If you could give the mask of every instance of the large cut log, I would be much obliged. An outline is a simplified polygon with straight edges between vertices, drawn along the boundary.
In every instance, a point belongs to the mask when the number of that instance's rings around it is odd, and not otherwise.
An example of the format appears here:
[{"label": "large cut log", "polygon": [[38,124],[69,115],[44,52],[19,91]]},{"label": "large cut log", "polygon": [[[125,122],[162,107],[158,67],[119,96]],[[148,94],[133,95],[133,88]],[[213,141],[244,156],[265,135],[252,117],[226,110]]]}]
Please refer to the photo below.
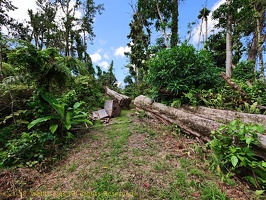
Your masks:
[{"label": "large cut log", "polygon": [[184,111],[189,112],[198,116],[209,119],[214,120],[218,122],[224,123],[224,124],[229,122],[235,119],[238,119],[245,123],[262,124],[266,129],[266,115],[258,114],[252,114],[227,110],[214,109],[201,106],[200,106],[195,109],[196,108],[189,106],[191,107],[186,107],[182,108]]},{"label": "large cut log", "polygon": [[125,95],[121,94],[118,93],[112,90],[107,87],[105,87],[106,93],[109,96],[114,100],[116,100],[121,107],[124,108],[129,109],[130,106],[129,106],[131,102],[131,98]]},{"label": "large cut log", "polygon": [[[228,122],[234,119],[239,118],[245,122],[259,123],[264,125],[266,129],[266,119],[264,116],[260,115],[246,114],[237,112],[229,111],[217,110],[214,112],[215,109],[204,109],[201,107],[193,113],[192,109],[188,111],[183,109],[178,109],[171,107],[166,106],[160,103],[154,102],[149,98],[145,96],[141,95],[135,98],[134,103],[137,109],[141,109],[145,111],[149,115],[153,117],[158,119],[162,119],[172,124],[177,124],[182,131],[188,134],[194,135],[196,137],[205,141],[209,141],[211,138],[211,131],[216,129],[223,124]],[[266,151],[266,135],[259,135],[259,139],[261,143],[260,149],[261,147],[263,150],[261,154],[266,159],[265,149]]]}]

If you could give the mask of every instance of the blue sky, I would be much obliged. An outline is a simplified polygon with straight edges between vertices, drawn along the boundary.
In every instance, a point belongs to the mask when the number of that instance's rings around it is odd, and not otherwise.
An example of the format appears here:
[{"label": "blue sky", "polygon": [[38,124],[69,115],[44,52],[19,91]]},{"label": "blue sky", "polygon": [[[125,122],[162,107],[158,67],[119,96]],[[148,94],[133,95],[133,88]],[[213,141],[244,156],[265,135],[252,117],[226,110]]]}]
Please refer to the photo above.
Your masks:
[{"label": "blue sky", "polygon": [[[124,77],[129,74],[124,66],[128,64],[127,58],[124,55],[124,51],[129,51],[127,45],[128,41],[127,36],[129,33],[129,25],[133,12],[133,11],[129,4],[135,4],[138,0],[95,0],[95,4],[104,4],[105,11],[103,11],[102,15],[97,15],[94,21],[94,32],[96,36],[94,39],[93,44],[88,46],[88,52],[92,58],[94,66],[99,65],[103,70],[107,70],[112,60],[114,61],[114,66],[115,74],[119,84],[123,83]],[[213,10],[217,7],[218,3],[225,2],[225,0],[185,0],[180,2],[179,11],[179,32],[181,41],[184,41],[187,35],[188,27],[187,29],[188,23],[198,21],[197,18],[199,11],[206,5],[208,9]],[[21,21],[29,20],[29,16],[27,14],[27,9],[32,9],[36,12],[36,7],[35,0],[12,0],[13,4],[19,9],[14,12],[10,12],[10,16]],[[198,26],[195,26],[193,32],[194,37],[191,39],[191,43],[197,45],[199,36],[198,32],[199,30]],[[209,18],[209,32],[212,28],[211,21]],[[154,37],[160,36],[160,33],[155,33]]]},{"label": "blue sky", "polygon": [[[132,9],[129,4],[130,2],[136,3],[136,0],[95,0],[96,4],[104,3],[105,10],[101,15],[97,15],[94,25],[94,31],[96,35],[93,44],[88,46],[88,53],[91,55],[94,65],[100,65],[103,69],[107,69],[113,59],[114,63],[114,68],[116,77],[119,83],[123,83],[123,79],[128,73],[124,66],[128,64],[127,58],[123,55],[124,51],[128,51],[126,46],[128,42],[127,36],[129,33],[129,25],[133,13]],[[210,10],[215,7],[216,7],[219,2],[224,2],[224,0],[207,0],[209,1],[201,0],[186,0],[180,3],[179,10],[179,33],[182,41],[184,41],[187,35],[188,28],[187,27],[189,22],[197,21],[197,17],[201,9],[206,5]],[[191,43],[197,44],[198,39],[197,26],[195,26],[193,31],[195,37],[191,39]],[[155,33],[155,36],[160,36],[160,33]],[[209,25],[209,30],[211,30],[211,25]]]}]

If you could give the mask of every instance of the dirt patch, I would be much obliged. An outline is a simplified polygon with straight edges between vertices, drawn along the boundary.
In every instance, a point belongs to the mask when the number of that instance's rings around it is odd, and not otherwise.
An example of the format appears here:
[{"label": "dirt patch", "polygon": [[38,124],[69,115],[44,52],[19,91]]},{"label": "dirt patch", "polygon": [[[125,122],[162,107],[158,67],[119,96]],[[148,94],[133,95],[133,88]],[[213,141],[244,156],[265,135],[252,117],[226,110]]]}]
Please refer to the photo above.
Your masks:
[{"label": "dirt patch", "polygon": [[135,133],[137,134],[132,134],[128,139],[128,148],[132,149],[133,148],[143,148],[145,145],[145,141],[146,137],[142,134],[139,134]]}]

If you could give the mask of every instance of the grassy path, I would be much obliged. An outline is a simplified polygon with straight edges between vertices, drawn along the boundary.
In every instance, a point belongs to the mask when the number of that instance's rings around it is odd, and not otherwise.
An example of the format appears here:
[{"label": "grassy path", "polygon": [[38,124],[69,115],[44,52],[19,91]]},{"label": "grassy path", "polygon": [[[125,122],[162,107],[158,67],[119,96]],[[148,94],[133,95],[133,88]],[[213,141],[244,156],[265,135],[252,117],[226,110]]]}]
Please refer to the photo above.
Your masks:
[{"label": "grassy path", "polygon": [[68,154],[67,158],[63,160],[50,172],[42,176],[40,180],[31,190],[32,199],[144,199],[207,199],[251,199],[250,193],[243,184],[228,179],[226,182],[221,182],[219,177],[209,170],[209,164],[206,159],[207,155],[196,141],[181,135],[172,132],[172,128],[161,125],[145,117],[139,118],[132,110],[122,112],[120,117],[111,120],[109,124],[104,125],[98,124],[87,134],[77,141],[77,145]]}]

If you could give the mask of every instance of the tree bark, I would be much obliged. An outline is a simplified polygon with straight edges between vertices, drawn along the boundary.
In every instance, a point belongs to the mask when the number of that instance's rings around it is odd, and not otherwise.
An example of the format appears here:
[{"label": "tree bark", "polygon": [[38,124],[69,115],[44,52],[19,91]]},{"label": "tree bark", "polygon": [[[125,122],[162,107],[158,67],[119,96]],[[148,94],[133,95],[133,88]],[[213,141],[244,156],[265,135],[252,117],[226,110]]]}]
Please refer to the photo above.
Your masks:
[{"label": "tree bark", "polygon": [[164,34],[166,48],[169,48],[168,39],[168,38],[165,25],[163,24],[165,23],[162,17],[158,3],[156,3],[157,11],[160,19],[163,26],[162,31],[163,29],[163,36]]},{"label": "tree bark", "polygon": [[[134,103],[137,109],[141,109],[145,111],[149,115],[157,119],[170,124],[174,124],[178,125],[181,131],[187,134],[192,135],[206,142],[211,139],[211,131],[217,129],[222,125],[231,121],[238,118],[239,119],[246,123],[257,123],[261,124],[266,128],[266,115],[261,115],[249,114],[231,111],[225,110],[212,109],[203,107],[200,107],[194,110],[193,108],[182,109],[178,109],[166,106],[160,103],[154,102],[149,98],[142,95],[135,98]],[[264,151],[258,153],[261,157],[266,158],[266,135],[261,135],[260,133],[259,138],[261,144],[260,148]]]},{"label": "tree bark", "polygon": [[0,81],[2,81],[4,77],[3,75],[2,62],[3,64],[2,59],[2,34],[0,31]]},{"label": "tree bark", "polygon": [[[227,19],[227,23],[226,36],[226,75],[229,77],[231,77],[232,73],[232,15],[230,11],[229,11]],[[231,4],[231,0],[228,0],[226,1],[229,8],[229,10],[231,10],[230,8]]]},{"label": "tree bark", "polygon": [[179,8],[178,3],[179,3],[178,0],[173,0],[172,3],[173,4],[172,9],[172,20],[171,31],[171,35],[170,44],[171,48],[175,46],[177,46],[178,42],[178,6]]},{"label": "tree bark", "polygon": [[258,46],[257,44],[258,49],[258,53],[259,63],[260,73],[262,81],[266,81],[265,80],[264,68],[263,57],[262,43],[263,44],[261,33],[262,35],[262,31],[263,21],[262,19],[264,19],[265,12],[261,13],[258,12],[258,15],[256,19],[257,31],[257,38]]},{"label": "tree bark", "polygon": [[107,87],[105,87],[105,88],[107,95],[111,97],[112,99],[117,101],[119,105],[123,108],[128,109],[130,108],[131,98],[125,95],[121,94],[118,93],[112,90]]},{"label": "tree bark", "polygon": [[[249,49],[248,54],[248,61],[254,61],[254,62],[256,61],[257,53],[257,48],[258,50],[257,46],[258,42],[257,44],[257,33],[255,32],[252,39],[252,42]],[[256,71],[255,65],[254,67],[254,71]]]},{"label": "tree bark", "polygon": [[207,42],[208,38],[208,16],[205,16],[205,26],[206,24],[205,31],[206,35],[205,36],[205,44]]},{"label": "tree bark", "polygon": [[225,124],[235,119],[238,119],[245,123],[254,123],[261,124],[266,127],[266,115],[258,114],[253,114],[238,112],[233,111],[229,110],[214,109],[206,107],[200,106],[195,109],[194,107],[189,107],[191,106],[182,108],[185,112],[188,112],[203,118],[205,118],[219,122]]}]

